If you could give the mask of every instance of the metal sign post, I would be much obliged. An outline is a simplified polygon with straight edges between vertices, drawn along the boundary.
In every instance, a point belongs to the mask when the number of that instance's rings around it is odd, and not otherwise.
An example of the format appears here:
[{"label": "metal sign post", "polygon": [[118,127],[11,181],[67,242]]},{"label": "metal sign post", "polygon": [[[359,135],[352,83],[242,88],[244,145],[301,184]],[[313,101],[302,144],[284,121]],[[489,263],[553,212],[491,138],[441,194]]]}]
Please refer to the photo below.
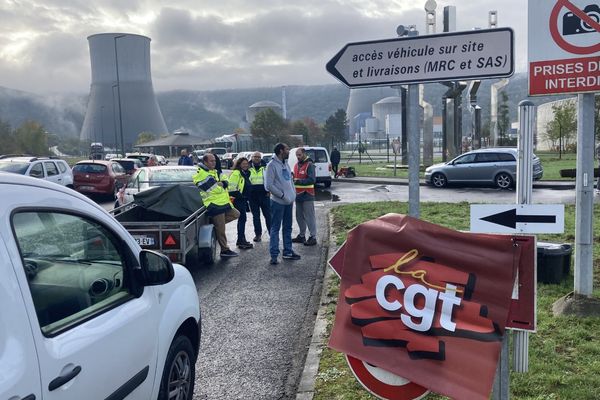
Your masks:
[{"label": "metal sign post", "polygon": [[578,101],[577,153],[576,200],[575,267],[574,289],[576,294],[591,296],[593,289],[593,209],[594,155],[594,94],[578,94]]},{"label": "metal sign post", "polygon": [[[531,204],[532,198],[533,176],[533,143],[534,131],[536,123],[536,106],[530,101],[524,101],[519,102],[519,121],[520,125],[518,141],[517,184],[516,204]],[[523,373],[528,371],[528,361],[529,333],[521,331],[513,331],[513,369],[517,372]]]}]

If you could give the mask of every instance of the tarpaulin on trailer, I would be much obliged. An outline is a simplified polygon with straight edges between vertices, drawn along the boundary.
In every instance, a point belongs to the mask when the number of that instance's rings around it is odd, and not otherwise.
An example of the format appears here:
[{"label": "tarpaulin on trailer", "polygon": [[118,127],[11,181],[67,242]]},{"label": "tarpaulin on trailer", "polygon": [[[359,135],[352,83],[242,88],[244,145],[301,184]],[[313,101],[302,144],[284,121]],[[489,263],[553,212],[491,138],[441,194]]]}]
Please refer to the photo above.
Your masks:
[{"label": "tarpaulin on trailer", "polygon": [[134,195],[134,203],[146,210],[179,218],[185,218],[197,211],[203,205],[198,188],[191,185],[174,185],[170,186],[160,186],[141,192]]}]

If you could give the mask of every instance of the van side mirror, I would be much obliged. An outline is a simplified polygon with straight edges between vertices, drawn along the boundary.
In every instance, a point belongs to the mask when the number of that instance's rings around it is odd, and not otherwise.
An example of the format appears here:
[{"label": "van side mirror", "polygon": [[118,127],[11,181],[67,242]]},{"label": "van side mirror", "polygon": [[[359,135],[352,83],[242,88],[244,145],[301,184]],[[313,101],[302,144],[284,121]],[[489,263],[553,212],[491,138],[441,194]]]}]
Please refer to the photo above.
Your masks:
[{"label": "van side mirror", "polygon": [[141,250],[140,255],[141,278],[143,286],[153,286],[165,284],[171,281],[174,277],[174,269],[172,263],[166,255],[150,250]]}]

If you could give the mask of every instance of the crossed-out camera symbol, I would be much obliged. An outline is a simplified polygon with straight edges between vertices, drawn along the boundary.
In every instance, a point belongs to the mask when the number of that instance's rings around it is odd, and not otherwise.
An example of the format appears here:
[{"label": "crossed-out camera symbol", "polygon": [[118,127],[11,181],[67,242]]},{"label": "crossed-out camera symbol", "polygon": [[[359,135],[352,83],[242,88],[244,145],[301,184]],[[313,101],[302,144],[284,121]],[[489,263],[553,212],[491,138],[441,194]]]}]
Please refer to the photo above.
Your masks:
[{"label": "crossed-out camera symbol", "polygon": [[[589,33],[597,32],[595,29],[572,12],[567,12],[562,19],[562,25],[563,23],[562,31],[563,35],[569,35]],[[591,4],[586,6],[583,10],[589,17],[599,23],[600,23],[600,6],[597,4]]]}]

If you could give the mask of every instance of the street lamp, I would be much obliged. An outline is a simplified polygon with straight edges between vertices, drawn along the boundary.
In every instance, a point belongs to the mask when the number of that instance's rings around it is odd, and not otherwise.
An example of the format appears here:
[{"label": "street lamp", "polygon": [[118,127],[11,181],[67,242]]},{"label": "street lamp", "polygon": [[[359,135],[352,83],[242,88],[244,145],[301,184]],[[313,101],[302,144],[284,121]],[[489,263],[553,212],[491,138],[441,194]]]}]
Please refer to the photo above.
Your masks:
[{"label": "street lamp", "polygon": [[119,152],[119,143],[117,133],[116,112],[115,90],[113,89],[117,88],[117,84],[113,84],[112,87],[112,93],[113,115],[113,124],[115,140],[115,147],[116,153],[120,155],[122,154],[124,158],[124,154],[121,148],[121,152]]},{"label": "street lamp", "polygon": [[121,102],[120,89],[119,69],[117,43],[117,39],[127,36],[126,34],[122,34],[114,37],[115,58],[116,74],[117,84],[116,82],[118,100],[119,116],[119,125],[121,150],[124,157],[125,153],[123,135],[122,112]]}]

